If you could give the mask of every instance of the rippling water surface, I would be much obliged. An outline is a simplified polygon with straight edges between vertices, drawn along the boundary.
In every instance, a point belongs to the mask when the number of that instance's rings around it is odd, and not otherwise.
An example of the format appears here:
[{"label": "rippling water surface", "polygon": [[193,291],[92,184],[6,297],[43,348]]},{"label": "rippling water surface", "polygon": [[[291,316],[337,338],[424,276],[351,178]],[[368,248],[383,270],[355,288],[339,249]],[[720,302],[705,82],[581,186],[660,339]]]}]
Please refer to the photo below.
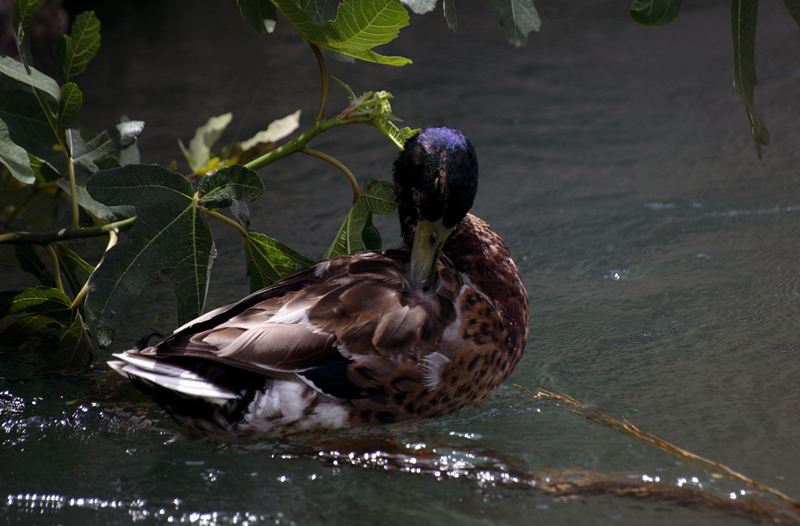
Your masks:
[{"label": "rippling water surface", "polygon": [[[561,524],[728,524],[775,517],[731,506],[734,501],[776,504],[766,494],[573,414],[565,404],[533,399],[511,383],[562,391],[800,499],[800,335],[800,282],[798,278],[800,209],[800,34],[778,1],[760,6],[757,102],[774,139],[760,163],[753,154],[746,119],[731,90],[728,9],[711,1],[688,6],[674,23],[661,29],[639,27],[627,18],[624,3],[592,1],[570,10],[542,1],[543,31],[523,50],[507,47],[484,3],[459,3],[461,31],[450,34],[439,14],[416,18],[390,51],[414,57],[414,65],[401,69],[331,63],[332,72],[359,90],[389,88],[395,95],[395,111],[414,127],[444,123],[464,129],[478,149],[483,174],[475,211],[493,224],[510,245],[531,296],[531,339],[512,381],[479,407],[437,420],[376,430],[359,430],[274,441],[231,442],[185,437],[163,412],[106,369],[100,356],[90,371],[72,376],[45,375],[35,350],[3,349],[0,364],[0,521],[15,524],[126,524],[130,522],[206,524]],[[148,122],[141,144],[145,160],[166,163],[179,155],[175,138],[186,138],[209,116],[232,110],[237,118],[231,137],[244,138],[269,121],[302,107],[307,125],[316,107],[316,70],[310,51],[283,25],[267,41],[249,33],[230,4],[132,3],[96,6],[104,24],[103,51],[86,76],[88,123],[99,127],[125,114]],[[263,170],[268,192],[253,208],[253,226],[313,256],[322,253],[348,206],[348,187],[333,170],[313,159],[292,158]],[[314,145],[343,159],[359,177],[388,178],[394,150],[372,130],[352,128],[323,135]],[[169,331],[175,324],[172,291],[162,282],[147,290],[126,318],[116,349],[150,330]],[[220,231],[209,306],[230,302],[248,291],[237,234]],[[3,289],[28,278],[14,274],[13,257],[5,247],[0,254]],[[387,240],[398,234],[391,220],[381,222]],[[331,107],[343,104],[343,95],[333,86]],[[633,486],[649,487],[650,495],[636,499]]]}]

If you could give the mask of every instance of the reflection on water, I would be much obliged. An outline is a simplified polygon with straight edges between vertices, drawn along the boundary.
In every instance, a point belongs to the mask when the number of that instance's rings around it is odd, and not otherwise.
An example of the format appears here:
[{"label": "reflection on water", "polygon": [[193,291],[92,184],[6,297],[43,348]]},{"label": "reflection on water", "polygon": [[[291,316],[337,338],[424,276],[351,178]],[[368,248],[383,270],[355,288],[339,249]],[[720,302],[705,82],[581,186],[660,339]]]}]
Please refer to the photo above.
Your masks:
[{"label": "reflection on water", "polygon": [[[774,136],[762,162],[755,161],[744,116],[730,89],[728,9],[710,2],[687,7],[675,23],[665,28],[642,28],[629,21],[623,5],[598,0],[566,10],[540,1],[545,27],[526,49],[508,49],[481,3],[459,2],[461,33],[449,35],[440,16],[416,17],[393,50],[416,59],[406,70],[331,63],[332,72],[358,89],[391,89],[397,111],[412,127],[444,123],[464,129],[478,148],[483,173],[475,212],[490,221],[509,243],[531,295],[531,341],[512,381],[532,389],[541,384],[606,409],[685,448],[729,465],[792,496],[800,496],[799,359],[800,279],[797,272],[799,215],[800,100],[789,95],[798,91],[798,32],[777,2],[760,6],[758,105]],[[558,404],[533,401],[509,385],[476,408],[419,424],[265,443],[222,443],[183,436],[163,412],[98,363],[86,374],[63,377],[45,374],[36,352],[0,349],[0,520],[10,523],[332,524],[520,524],[726,524],[775,519],[774,499],[570,413]],[[104,25],[104,50],[86,74],[86,123],[99,128],[124,113],[148,122],[141,144],[145,160],[166,163],[178,155],[175,138],[186,137],[209,116],[233,110],[241,139],[288,111],[303,108],[307,125],[317,102],[315,62],[283,24],[267,42],[245,31],[229,3],[195,9],[176,3],[96,5]],[[252,227],[277,237],[310,256],[322,252],[349,206],[349,191],[334,171],[312,159],[292,159],[272,165],[264,174],[267,193],[253,208]],[[387,178],[394,151],[372,130],[354,128],[320,137],[315,147],[340,157],[361,178]],[[248,283],[238,234],[219,231],[209,303],[212,307],[245,295]],[[165,283],[156,283],[126,317],[118,340],[121,346],[152,330],[167,331],[175,326],[173,293]],[[14,255],[1,249],[0,270],[5,289],[28,278],[14,274]],[[392,219],[378,219],[388,241],[398,236]],[[342,93],[331,92],[332,109],[344,102]]]}]

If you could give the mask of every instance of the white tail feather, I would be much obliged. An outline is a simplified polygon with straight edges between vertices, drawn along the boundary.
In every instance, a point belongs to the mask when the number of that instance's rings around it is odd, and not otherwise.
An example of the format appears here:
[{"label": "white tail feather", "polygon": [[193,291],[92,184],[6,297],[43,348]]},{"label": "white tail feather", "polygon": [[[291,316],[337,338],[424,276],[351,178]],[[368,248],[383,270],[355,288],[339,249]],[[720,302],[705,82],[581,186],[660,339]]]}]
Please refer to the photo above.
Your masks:
[{"label": "white tail feather", "polygon": [[113,355],[120,359],[107,362],[110,367],[122,375],[128,377],[140,378],[159,386],[185,395],[202,398],[216,404],[222,405],[228,400],[238,398],[236,393],[213,384],[192,372],[174,365],[166,364],[127,352]]}]

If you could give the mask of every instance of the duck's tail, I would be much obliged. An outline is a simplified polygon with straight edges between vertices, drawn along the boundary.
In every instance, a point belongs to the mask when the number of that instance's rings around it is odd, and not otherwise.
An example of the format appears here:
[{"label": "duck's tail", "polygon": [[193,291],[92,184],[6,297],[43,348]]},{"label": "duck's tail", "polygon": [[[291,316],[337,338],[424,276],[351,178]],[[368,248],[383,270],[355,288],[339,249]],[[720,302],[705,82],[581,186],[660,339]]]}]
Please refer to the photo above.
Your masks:
[{"label": "duck's tail", "polygon": [[238,394],[228,389],[212,383],[196,373],[172,363],[168,363],[142,355],[136,350],[131,350],[112,355],[118,359],[107,362],[110,367],[135,383],[162,388],[176,394],[195,399],[199,398],[215,405],[224,405],[230,400],[238,398]]}]

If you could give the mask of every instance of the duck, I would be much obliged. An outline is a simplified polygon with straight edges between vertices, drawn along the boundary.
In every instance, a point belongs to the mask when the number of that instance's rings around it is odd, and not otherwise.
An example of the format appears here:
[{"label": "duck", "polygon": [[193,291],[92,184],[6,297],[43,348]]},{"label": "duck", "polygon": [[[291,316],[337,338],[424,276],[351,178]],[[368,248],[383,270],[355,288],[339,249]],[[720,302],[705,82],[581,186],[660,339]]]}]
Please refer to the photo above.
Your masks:
[{"label": "duck", "polygon": [[402,241],[400,248],[335,257],[300,270],[229,305],[216,308],[182,326],[155,345],[142,345],[114,355],[108,365],[149,395],[180,423],[205,433],[243,435],[257,434],[276,435],[302,431],[388,423],[445,415],[480,402],[503,383],[523,356],[528,334],[528,297],[522,278],[503,239],[485,221],[470,213],[478,186],[478,164],[474,146],[460,130],[444,127],[427,128],[408,140],[392,167]]}]

